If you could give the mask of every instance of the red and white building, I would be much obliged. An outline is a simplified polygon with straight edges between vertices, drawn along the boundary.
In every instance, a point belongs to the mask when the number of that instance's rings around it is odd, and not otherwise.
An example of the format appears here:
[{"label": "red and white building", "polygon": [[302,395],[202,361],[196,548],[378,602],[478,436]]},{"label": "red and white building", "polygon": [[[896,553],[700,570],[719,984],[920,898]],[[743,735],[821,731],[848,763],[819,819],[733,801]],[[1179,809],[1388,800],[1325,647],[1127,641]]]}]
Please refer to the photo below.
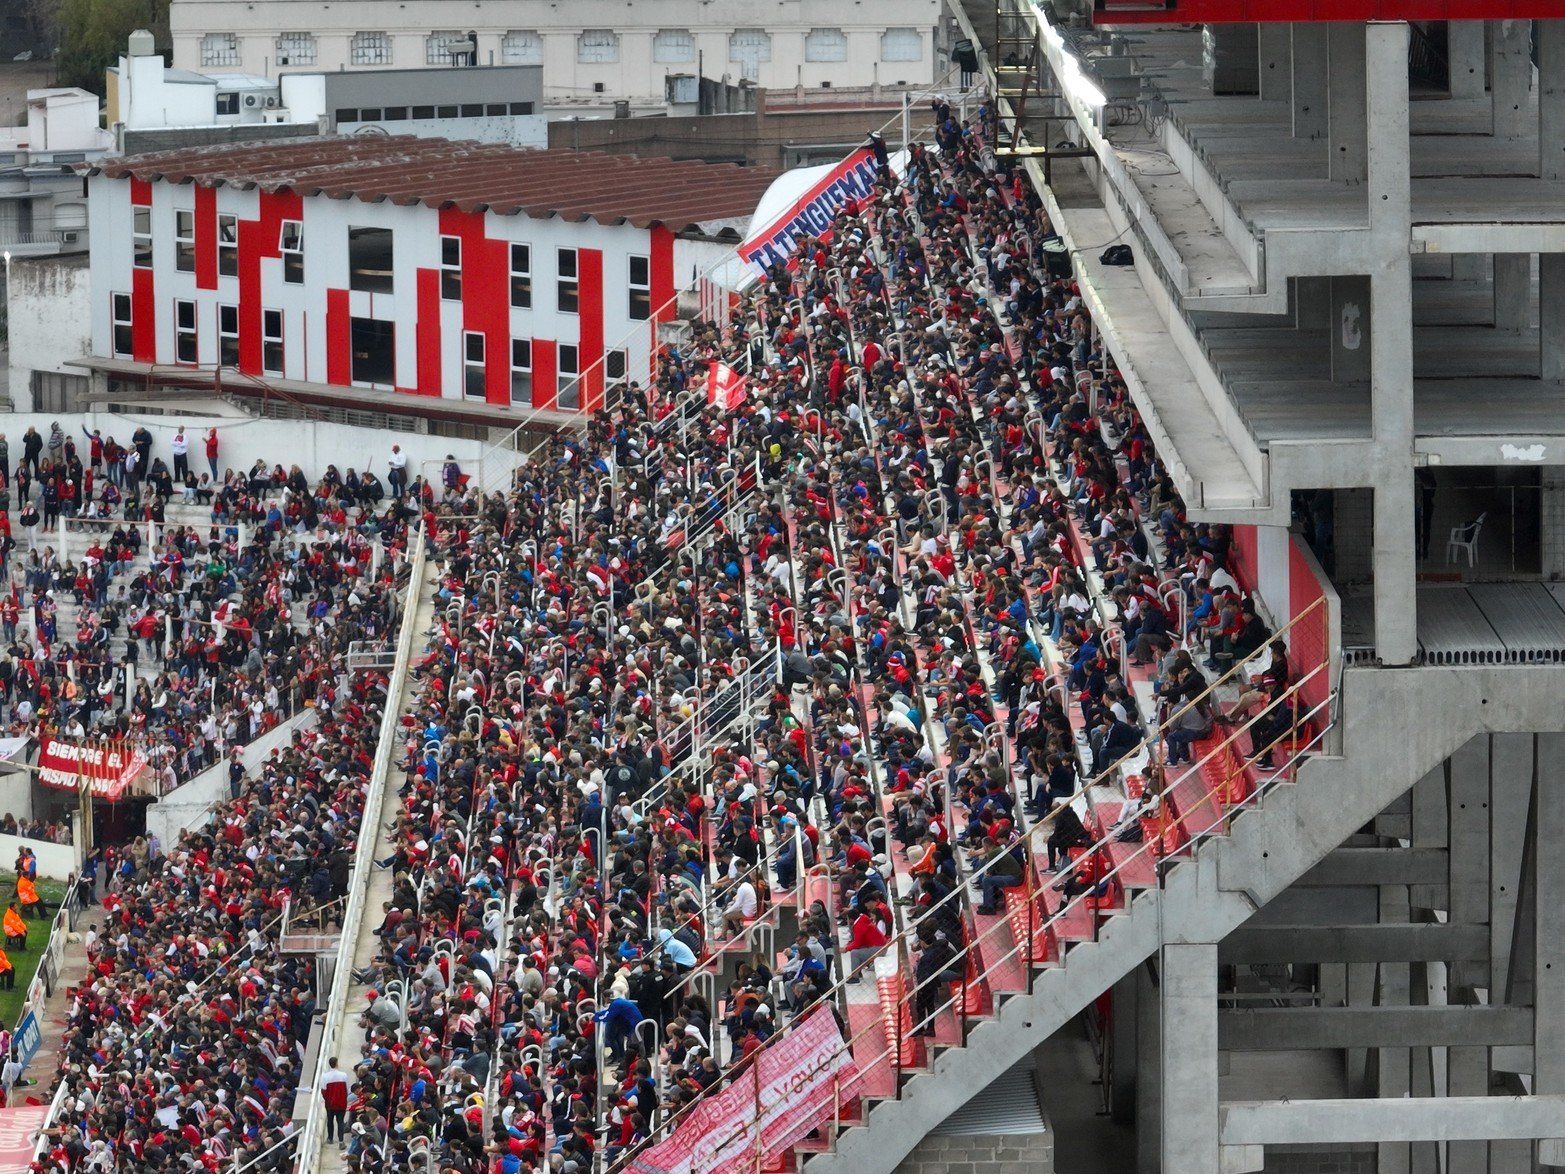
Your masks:
[{"label": "red and white building", "polygon": [[90,211],[93,356],[85,364],[118,381],[215,386],[244,396],[273,391],[304,402],[499,426],[592,409],[618,381],[648,378],[660,322],[674,317],[678,290],[695,288],[701,273],[729,256],[775,172],[740,167],[395,136],[355,136],[192,149],[101,160],[86,167]]}]

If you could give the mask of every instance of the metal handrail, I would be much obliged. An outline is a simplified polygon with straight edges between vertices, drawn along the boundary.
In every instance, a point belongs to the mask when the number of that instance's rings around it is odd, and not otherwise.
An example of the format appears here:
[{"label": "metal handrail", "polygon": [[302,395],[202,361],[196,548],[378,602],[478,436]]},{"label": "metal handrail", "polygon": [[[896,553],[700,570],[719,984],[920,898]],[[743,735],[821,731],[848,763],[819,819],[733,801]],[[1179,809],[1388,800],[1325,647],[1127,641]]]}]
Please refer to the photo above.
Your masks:
[{"label": "metal handrail", "polygon": [[[962,993],[936,1006],[927,1018],[930,1023],[942,1012],[960,1003],[963,1007],[964,1039],[965,1031],[967,988],[975,981],[979,982],[1025,950],[1028,956],[1023,959],[1030,994],[1033,971],[1030,956],[1039,933],[1058,923],[1087,902],[1101,900],[1096,891],[1148,852],[1162,860],[1161,835],[1157,840],[1146,843],[1108,871],[1094,875],[1093,883],[1087,890],[1068,900],[1053,914],[1036,926],[1031,923],[1035,895],[1032,882],[1034,870],[1030,852],[1024,866],[1024,874],[1028,879],[1029,932],[1025,941],[1015,945],[1003,955],[991,962],[972,980],[962,982]],[[877,959],[892,951],[905,949],[908,944],[907,935],[933,915],[932,908],[900,934],[883,946],[820,997],[819,1002],[841,998],[845,993],[847,984],[875,966]],[[1324,728],[1304,745],[1296,744],[1287,763],[1245,800],[1246,807],[1260,797],[1286,774],[1295,777],[1298,760],[1310,753],[1315,744],[1325,738]],[[1260,718],[1250,719],[1194,764],[1184,777],[1201,777],[1196,771],[1213,757],[1227,752],[1236,742],[1240,733],[1247,732]],[[952,958],[947,968],[975,953],[979,944],[1001,929],[1011,930],[1009,918],[1001,917],[990,927],[967,943]],[[861,1071],[871,1069],[888,1058],[895,1058],[899,1074],[904,1067],[901,1054],[902,1032],[898,1023],[895,1042],[880,1053],[860,1064]],[[1218,798],[1223,809],[1219,822],[1224,824],[1228,818],[1226,795],[1222,794],[1232,780],[1226,778],[1223,783],[1204,792],[1191,806],[1193,810],[1213,798]],[[846,1039],[836,1054],[851,1053],[853,1044],[873,1032],[887,1030],[884,1021],[877,1019],[866,1028]],[[1092,859],[1119,840],[1113,832],[1107,832],[1082,854]],[[669,1133],[681,1118],[687,1116],[703,1096],[698,1096],[680,1109],[663,1127]],[[1329,714],[1335,698],[1335,690],[1303,716],[1309,721],[1323,711]],[[1006,854],[1018,843],[1030,844],[1040,830],[1040,824],[995,854],[994,860]],[[1329,664],[1323,663],[1293,685],[1288,692],[1296,697],[1306,681],[1319,672],[1329,672]],[[761,1044],[760,1050],[773,1046],[777,1040],[788,1035],[794,1025],[802,1020],[802,1015]],[[615,1168],[621,1168],[625,1162],[654,1142],[650,1136],[645,1142],[621,1156]],[[1205,828],[1189,836],[1192,847],[1213,833],[1213,828]],[[1158,799],[1165,820],[1169,793],[1167,789]],[[1290,733],[1283,733],[1266,750],[1272,750],[1289,738]],[[897,1005],[897,1018],[901,1017],[903,1005],[900,996]],[[1164,864],[1158,866],[1161,887]],[[1297,721],[1290,732],[1297,737]],[[987,864],[972,875],[978,875],[987,869]],[[755,1062],[753,1053],[747,1062]],[[1094,918],[1095,936],[1098,921]],[[946,898],[957,895],[959,889]]]}]

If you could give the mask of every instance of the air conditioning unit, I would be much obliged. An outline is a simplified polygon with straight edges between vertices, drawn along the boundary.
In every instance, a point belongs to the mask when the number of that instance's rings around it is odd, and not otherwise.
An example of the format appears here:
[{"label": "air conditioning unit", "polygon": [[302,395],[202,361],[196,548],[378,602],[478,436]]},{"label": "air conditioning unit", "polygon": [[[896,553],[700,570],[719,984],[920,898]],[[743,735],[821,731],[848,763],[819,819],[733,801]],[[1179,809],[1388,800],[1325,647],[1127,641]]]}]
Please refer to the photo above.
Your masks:
[{"label": "air conditioning unit", "polygon": [[265,99],[264,103],[267,108],[276,108],[280,103],[280,99],[276,96],[269,95]]},{"label": "air conditioning unit", "polygon": [[262,98],[258,95],[252,94],[245,96],[243,102],[246,107],[256,107],[262,105]]},{"label": "air conditioning unit", "polygon": [[77,243],[79,236],[78,231],[63,231],[60,235],[61,242],[68,244]]}]

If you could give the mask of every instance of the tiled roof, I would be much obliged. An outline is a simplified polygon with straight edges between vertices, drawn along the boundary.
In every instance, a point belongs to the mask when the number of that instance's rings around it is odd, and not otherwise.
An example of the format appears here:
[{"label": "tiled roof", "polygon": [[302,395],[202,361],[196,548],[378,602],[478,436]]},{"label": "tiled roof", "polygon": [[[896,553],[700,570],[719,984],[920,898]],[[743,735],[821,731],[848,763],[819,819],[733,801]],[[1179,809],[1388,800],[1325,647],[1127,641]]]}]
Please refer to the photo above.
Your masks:
[{"label": "tiled roof", "polygon": [[746,222],[777,171],[735,165],[564,150],[525,150],[504,145],[406,136],[353,135],[211,146],[101,159],[78,169],[111,177],[293,191],[301,194],[444,207],[581,220],[712,231],[722,222]]}]

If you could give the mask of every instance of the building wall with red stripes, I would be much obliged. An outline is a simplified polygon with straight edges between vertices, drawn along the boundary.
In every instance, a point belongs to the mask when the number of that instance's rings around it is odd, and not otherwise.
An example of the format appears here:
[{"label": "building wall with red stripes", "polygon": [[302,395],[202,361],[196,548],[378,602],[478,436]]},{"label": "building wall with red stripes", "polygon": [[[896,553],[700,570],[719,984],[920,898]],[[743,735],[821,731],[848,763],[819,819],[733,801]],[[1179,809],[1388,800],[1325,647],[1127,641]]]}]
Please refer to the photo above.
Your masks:
[{"label": "building wall with red stripes", "polygon": [[[600,404],[616,382],[648,379],[657,343],[656,322],[673,317],[676,292],[694,287],[700,273],[730,255],[732,242],[684,239],[661,225],[650,228],[354,200],[178,183],[113,180],[99,175],[88,181],[92,220],[93,341],[95,354],[163,365],[180,364],[182,302],[193,306],[195,365],[211,368],[225,354],[238,369],[259,379],[360,386],[412,396],[478,400],[497,407],[588,408]],[[355,288],[348,237],[354,228],[389,229],[393,237],[388,289]],[[353,324],[361,319],[391,325],[394,357],[389,378],[366,379],[353,343]],[[152,264],[135,265],[135,206],[150,210]],[[131,350],[115,350],[114,294],[130,295]],[[285,236],[302,226],[303,281],[286,280]],[[237,218],[236,265],[220,266],[220,221]],[[524,297],[512,271],[513,245],[525,247],[531,297]],[[193,239],[181,250],[176,228],[179,212],[192,213]],[[572,388],[567,372],[573,355],[580,385]],[[512,370],[531,351],[532,368]]]}]

